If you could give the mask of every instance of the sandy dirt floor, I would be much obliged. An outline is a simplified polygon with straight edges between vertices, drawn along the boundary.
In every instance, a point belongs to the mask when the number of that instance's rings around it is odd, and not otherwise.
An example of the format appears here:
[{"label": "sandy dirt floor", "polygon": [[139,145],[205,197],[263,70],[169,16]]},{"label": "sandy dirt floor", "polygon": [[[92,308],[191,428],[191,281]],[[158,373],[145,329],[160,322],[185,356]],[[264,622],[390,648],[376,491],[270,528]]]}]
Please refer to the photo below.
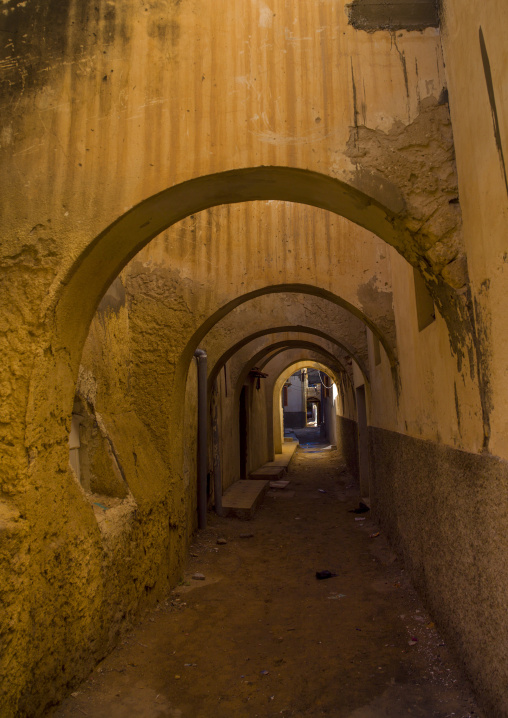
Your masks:
[{"label": "sandy dirt floor", "polygon": [[[349,512],[359,504],[350,474],[342,470],[336,451],[319,450],[297,450],[286,478],[292,481],[287,489],[268,494],[253,520],[221,519],[210,513],[208,528],[197,535],[182,583],[118,647],[67,700],[48,714],[55,718],[244,718],[287,716],[354,718],[468,718],[481,716],[467,683],[458,671],[438,633],[383,536],[370,537],[379,531],[368,516]],[[315,571],[329,570],[338,576],[317,581]],[[194,573],[204,574],[205,580],[192,580]]]}]

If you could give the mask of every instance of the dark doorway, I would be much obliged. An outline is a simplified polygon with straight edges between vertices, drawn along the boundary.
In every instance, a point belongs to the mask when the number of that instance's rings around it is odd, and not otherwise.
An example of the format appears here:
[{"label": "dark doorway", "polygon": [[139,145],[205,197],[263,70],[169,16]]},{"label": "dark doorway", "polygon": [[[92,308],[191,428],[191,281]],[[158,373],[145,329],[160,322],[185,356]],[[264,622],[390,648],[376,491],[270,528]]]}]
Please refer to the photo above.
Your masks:
[{"label": "dark doorway", "polygon": [[248,438],[248,387],[244,386],[241,391],[240,397],[239,416],[240,448],[240,479],[244,480],[247,479]]}]

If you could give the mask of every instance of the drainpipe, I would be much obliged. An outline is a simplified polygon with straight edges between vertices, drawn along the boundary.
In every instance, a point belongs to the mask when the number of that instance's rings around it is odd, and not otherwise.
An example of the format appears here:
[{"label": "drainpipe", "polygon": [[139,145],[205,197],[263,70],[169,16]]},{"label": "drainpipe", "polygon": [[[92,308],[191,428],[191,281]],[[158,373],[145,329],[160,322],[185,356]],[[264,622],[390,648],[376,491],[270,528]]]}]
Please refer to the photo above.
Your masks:
[{"label": "drainpipe", "polygon": [[219,439],[218,416],[218,402],[216,398],[217,392],[217,383],[215,380],[214,385],[214,396],[212,418],[212,438],[213,460],[214,486],[214,495],[215,511],[218,516],[223,516],[222,503],[222,482],[221,471],[220,450]]},{"label": "drainpipe", "polygon": [[198,519],[198,528],[202,529],[206,528],[207,520],[207,356],[206,351],[197,348],[194,354],[197,361],[198,383],[198,436],[197,459],[197,497]]}]

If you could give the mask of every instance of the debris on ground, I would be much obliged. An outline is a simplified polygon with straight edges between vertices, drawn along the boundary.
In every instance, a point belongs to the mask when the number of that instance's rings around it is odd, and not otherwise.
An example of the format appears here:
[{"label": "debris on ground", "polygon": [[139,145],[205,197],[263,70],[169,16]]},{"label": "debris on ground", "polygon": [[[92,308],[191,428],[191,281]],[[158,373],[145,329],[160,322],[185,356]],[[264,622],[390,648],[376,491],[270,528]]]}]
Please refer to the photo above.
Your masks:
[{"label": "debris on ground", "polygon": [[349,511],[351,513],[360,514],[365,513],[370,511],[370,509],[367,505],[362,502],[360,502],[358,507]]},{"label": "debris on ground", "polygon": [[223,545],[227,544],[227,540],[225,538],[221,537],[217,539],[216,543],[219,545]]},{"label": "debris on ground", "polygon": [[273,480],[275,481],[270,481],[269,486],[272,489],[284,489],[289,485],[290,481],[286,480]]},{"label": "debris on ground", "polygon": [[[338,451],[320,455],[302,454],[294,457],[287,475],[296,494],[291,500],[281,501],[288,490],[278,491],[279,499],[267,501],[248,527],[237,519],[208,514],[208,528],[200,531],[189,551],[195,552],[182,582],[161,605],[160,611],[153,610],[104,660],[93,674],[94,682],[86,681],[44,718],[104,718],[134,716],[253,716],[357,716],[470,717],[481,718],[467,685],[454,664],[440,634],[412,588],[401,561],[393,561],[386,536],[365,512],[366,521],[352,522],[346,509],[356,507],[361,498],[350,474],[337,478]],[[315,565],[332,567],[323,576],[339,576],[335,583],[314,579]],[[227,538],[227,550],[216,543],[218,538]],[[327,492],[323,502],[316,495],[320,487]],[[381,536],[368,542],[368,535],[379,531]],[[206,571],[206,577],[196,579],[195,571]]]},{"label": "debris on ground", "polygon": [[205,580],[205,575],[201,573],[196,573],[192,575],[192,579],[195,580]]},{"label": "debris on ground", "polygon": [[330,578],[335,577],[338,575],[328,570],[323,570],[321,571],[317,571],[316,573],[316,577],[318,580],[322,580]]}]

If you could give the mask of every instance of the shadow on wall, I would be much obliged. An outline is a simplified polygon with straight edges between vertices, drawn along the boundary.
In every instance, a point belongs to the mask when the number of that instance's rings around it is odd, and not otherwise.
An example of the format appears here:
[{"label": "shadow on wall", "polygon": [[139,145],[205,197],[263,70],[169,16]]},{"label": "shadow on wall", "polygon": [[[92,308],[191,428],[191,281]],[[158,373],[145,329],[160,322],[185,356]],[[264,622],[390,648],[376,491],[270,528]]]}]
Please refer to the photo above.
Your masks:
[{"label": "shadow on wall", "polygon": [[359,480],[359,469],[358,446],[358,429],[357,422],[339,415],[337,417],[337,437],[338,445],[337,447],[342,459],[346,464],[348,470],[352,475],[357,483]]}]

